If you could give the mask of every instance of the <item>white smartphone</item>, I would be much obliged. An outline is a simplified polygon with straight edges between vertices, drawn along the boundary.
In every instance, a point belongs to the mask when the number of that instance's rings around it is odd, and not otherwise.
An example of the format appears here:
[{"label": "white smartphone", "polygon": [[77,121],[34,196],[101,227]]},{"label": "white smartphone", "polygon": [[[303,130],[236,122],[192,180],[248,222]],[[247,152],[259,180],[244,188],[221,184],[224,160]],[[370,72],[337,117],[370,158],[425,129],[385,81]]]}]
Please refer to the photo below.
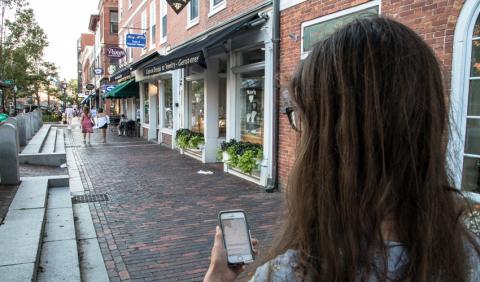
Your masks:
[{"label": "white smartphone", "polygon": [[221,211],[219,214],[219,220],[223,235],[223,239],[227,254],[227,258],[228,264],[233,265],[250,263],[254,261],[253,250],[250,236],[250,232],[245,212],[241,210],[232,210],[230,211]]}]

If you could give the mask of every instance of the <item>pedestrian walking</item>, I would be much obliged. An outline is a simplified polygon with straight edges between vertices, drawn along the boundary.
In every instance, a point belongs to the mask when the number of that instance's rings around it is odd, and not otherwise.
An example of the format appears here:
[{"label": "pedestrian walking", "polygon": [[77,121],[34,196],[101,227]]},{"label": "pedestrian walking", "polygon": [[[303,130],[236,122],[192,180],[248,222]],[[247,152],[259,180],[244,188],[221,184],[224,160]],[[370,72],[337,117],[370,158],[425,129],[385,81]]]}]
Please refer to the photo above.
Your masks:
[{"label": "pedestrian walking", "polygon": [[92,118],[90,111],[88,107],[84,107],[83,109],[83,113],[81,117],[81,124],[83,136],[83,143],[86,144],[90,144],[91,133],[93,133],[93,127],[95,124]]},{"label": "pedestrian walking", "polygon": [[[358,19],[323,39],[301,64],[292,82],[290,97],[293,104],[286,110],[292,128],[298,132],[297,154],[285,193],[287,209],[283,227],[269,254],[261,260],[251,281],[443,281],[480,281],[480,241],[465,226],[462,217],[469,209],[461,193],[452,186],[447,170],[446,147],[449,135],[448,106],[440,66],[432,50],[413,30],[393,20],[376,17]],[[243,266],[228,266],[221,228],[217,227],[210,265],[204,281],[235,281]]]},{"label": "pedestrian walking", "polygon": [[72,118],[74,117],[74,110],[71,105],[72,104],[68,104],[66,110],[65,108],[65,113],[67,121],[67,128],[70,129],[71,129]]},{"label": "pedestrian walking", "polygon": [[109,116],[104,113],[103,108],[99,108],[98,111],[97,119],[98,123],[98,128],[101,130],[103,139],[103,143],[106,143],[106,131],[108,127],[109,122],[110,124]]}]

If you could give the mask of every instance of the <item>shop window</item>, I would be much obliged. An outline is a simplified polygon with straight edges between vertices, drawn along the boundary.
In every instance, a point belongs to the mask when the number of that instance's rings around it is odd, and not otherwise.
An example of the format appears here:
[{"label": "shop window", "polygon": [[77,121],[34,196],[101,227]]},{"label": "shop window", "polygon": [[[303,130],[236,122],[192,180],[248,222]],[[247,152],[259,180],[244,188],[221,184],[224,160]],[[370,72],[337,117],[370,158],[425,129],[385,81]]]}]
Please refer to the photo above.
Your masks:
[{"label": "shop window", "polygon": [[118,32],[118,11],[110,11],[110,34],[117,34]]},{"label": "shop window", "polygon": [[163,80],[164,92],[163,114],[164,123],[163,127],[166,128],[173,128],[173,99],[172,80],[170,79],[166,79],[168,80]]},{"label": "shop window", "polygon": [[239,53],[239,64],[242,65],[247,65],[262,62],[266,61],[265,60],[265,48],[261,47],[256,48]]},{"label": "shop window", "polygon": [[187,81],[188,100],[189,104],[189,111],[190,129],[195,132],[204,133],[204,81],[202,80]]},{"label": "shop window", "polygon": [[325,38],[339,28],[361,17],[367,17],[379,14],[379,1],[371,1],[371,2],[348,9],[306,22],[302,24],[302,57],[306,57],[313,48],[316,43]]},{"label": "shop window", "polygon": [[237,103],[239,107],[239,111],[237,113],[237,126],[239,126],[240,140],[258,144],[263,144],[264,120],[263,114],[264,76],[264,70],[258,70],[256,71],[246,72],[238,75],[238,88],[237,86],[238,99]]},{"label": "shop window", "polygon": [[224,77],[220,77],[219,80],[219,106],[218,110],[219,118],[218,116],[219,130],[219,137],[221,138],[225,138],[226,136],[226,130],[227,126],[226,119],[226,99],[227,95],[226,91],[227,85],[226,78]]}]

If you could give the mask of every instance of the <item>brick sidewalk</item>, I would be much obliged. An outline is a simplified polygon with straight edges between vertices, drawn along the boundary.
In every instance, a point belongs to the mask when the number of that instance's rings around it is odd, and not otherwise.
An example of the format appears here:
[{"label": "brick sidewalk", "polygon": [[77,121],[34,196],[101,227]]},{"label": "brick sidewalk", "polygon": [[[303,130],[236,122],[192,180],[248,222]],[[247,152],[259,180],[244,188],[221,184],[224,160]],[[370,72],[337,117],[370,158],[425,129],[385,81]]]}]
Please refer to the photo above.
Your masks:
[{"label": "brick sidewalk", "polygon": [[[229,209],[244,209],[248,214],[253,236],[261,241],[260,252],[269,245],[274,234],[274,222],[278,219],[282,206],[282,193],[269,194],[262,192],[260,187],[244,180],[225,174],[214,165],[204,165],[197,161],[179,154],[175,151],[135,138],[108,136],[108,145],[98,144],[100,134],[94,133],[91,146],[81,146],[81,135],[75,130],[66,144],[72,147],[86,192],[95,193],[108,193],[111,197],[111,201],[90,204],[90,208],[109,276],[112,281],[201,281],[208,265],[218,211]],[[213,175],[197,175],[199,169],[214,171]]]}]

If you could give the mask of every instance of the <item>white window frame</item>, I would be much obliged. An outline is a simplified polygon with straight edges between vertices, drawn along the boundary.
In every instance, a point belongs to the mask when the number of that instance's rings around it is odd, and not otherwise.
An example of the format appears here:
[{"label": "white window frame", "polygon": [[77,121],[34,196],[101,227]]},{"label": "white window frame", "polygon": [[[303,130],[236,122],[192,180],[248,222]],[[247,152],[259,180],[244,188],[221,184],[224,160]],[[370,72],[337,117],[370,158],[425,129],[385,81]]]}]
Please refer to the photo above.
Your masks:
[{"label": "white window frame", "polygon": [[[147,13],[145,9],[141,14],[141,30],[142,34],[146,35],[147,33]],[[145,48],[142,48],[142,54],[144,54],[147,47],[147,43],[145,46]]]},{"label": "white window frame", "polygon": [[191,0],[188,4],[187,11],[187,24],[186,29],[189,29],[199,23],[200,13],[200,0],[197,0],[197,6],[198,8],[197,13],[197,17],[193,19],[191,19]]},{"label": "white window frame", "polygon": [[227,5],[227,0],[223,0],[220,4],[214,5],[214,0],[210,0],[210,10],[208,16],[209,17],[210,17],[225,9]]},{"label": "white window frame", "polygon": [[[123,0],[117,0],[119,1],[118,4],[118,18],[119,24],[122,18],[123,12]],[[119,32],[120,30],[120,25],[119,27]]]},{"label": "white window frame", "polygon": [[[156,33],[156,7],[155,0],[151,0],[153,1],[150,4],[150,17],[149,21],[150,21],[149,27],[150,43],[150,50],[154,48],[155,47]],[[155,32],[155,40],[153,37],[153,32]]]},{"label": "white window frame", "polygon": [[324,16],[302,23],[301,28],[301,59],[305,59],[311,51],[304,52],[304,32],[305,28],[310,26],[316,24],[327,21],[347,15],[355,13],[371,8],[378,6],[379,14],[381,14],[381,0],[371,1],[354,7],[343,10]]},{"label": "white window frame", "polygon": [[186,29],[190,29],[191,27],[195,26],[199,23],[200,19],[200,0],[197,0],[197,17],[193,19],[191,19],[191,13],[190,8],[191,10],[192,1],[188,2],[187,13],[187,25]]},{"label": "white window frame", "polygon": [[[168,7],[166,1],[164,0],[160,0],[160,40],[160,44],[167,42],[168,32],[168,15],[167,10],[168,12]],[[164,35],[163,32],[163,18],[164,16],[167,17],[167,34]]]},{"label": "white window frame", "polygon": [[128,8],[130,9],[131,8],[133,4],[133,0],[128,0],[129,2]]},{"label": "white window frame", "polygon": [[[457,20],[454,36],[453,56],[452,65],[452,74],[450,106],[450,132],[448,148],[449,155],[448,162],[449,167],[453,174],[454,187],[461,190],[463,177],[463,164],[465,155],[465,145],[467,116],[470,75],[470,70],[473,34],[473,29],[476,21],[480,14],[480,0],[474,1],[466,1]],[[465,191],[461,191],[467,196],[476,201],[480,202],[480,194]]]}]

